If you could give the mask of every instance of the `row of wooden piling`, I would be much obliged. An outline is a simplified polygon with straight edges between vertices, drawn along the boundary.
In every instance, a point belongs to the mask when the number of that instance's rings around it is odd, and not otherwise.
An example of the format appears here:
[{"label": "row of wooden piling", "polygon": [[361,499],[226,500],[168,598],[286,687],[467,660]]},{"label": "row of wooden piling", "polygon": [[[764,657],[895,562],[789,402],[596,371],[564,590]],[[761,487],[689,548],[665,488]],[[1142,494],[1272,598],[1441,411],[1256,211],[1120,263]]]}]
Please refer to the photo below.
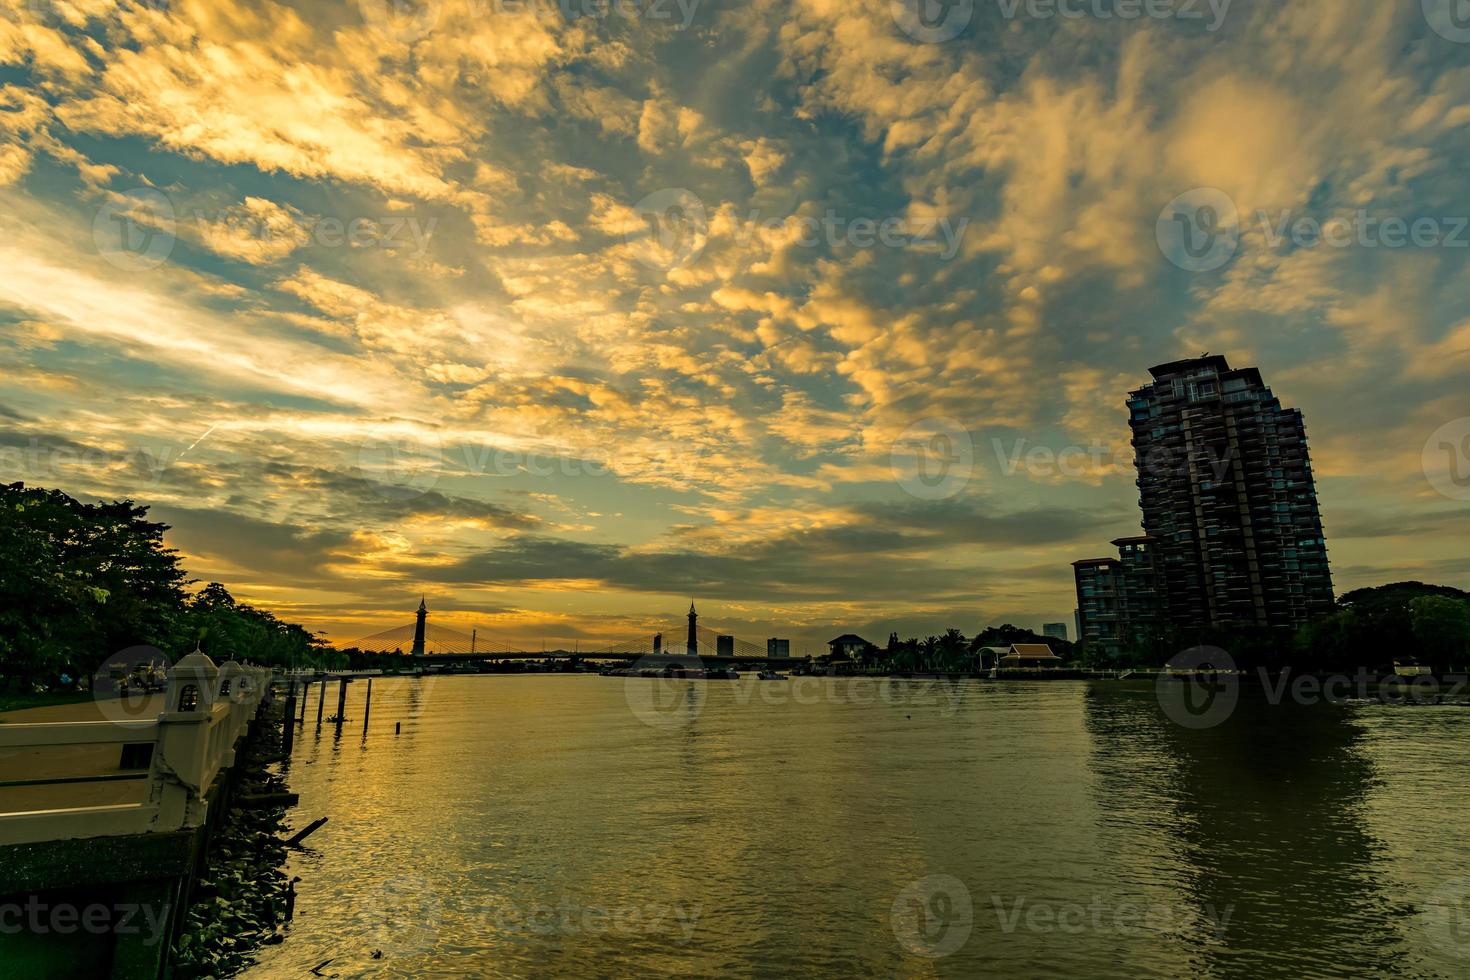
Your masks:
[{"label": "row of wooden piling", "polygon": [[[293,678],[289,684],[283,716],[283,737],[282,754],[288,759],[293,751],[296,726],[300,725],[304,729],[307,704],[310,687],[313,681],[299,682]],[[334,726],[336,736],[340,737],[345,721],[347,685],[354,679],[340,676],[336,716],[325,719]],[[331,678],[323,677],[317,682],[320,686],[316,719],[316,732],[320,734],[323,724],[323,716],[327,685]],[[373,679],[369,676],[363,712],[363,736],[366,737],[370,718]],[[300,690],[301,695],[298,699],[298,684],[303,684]]]}]

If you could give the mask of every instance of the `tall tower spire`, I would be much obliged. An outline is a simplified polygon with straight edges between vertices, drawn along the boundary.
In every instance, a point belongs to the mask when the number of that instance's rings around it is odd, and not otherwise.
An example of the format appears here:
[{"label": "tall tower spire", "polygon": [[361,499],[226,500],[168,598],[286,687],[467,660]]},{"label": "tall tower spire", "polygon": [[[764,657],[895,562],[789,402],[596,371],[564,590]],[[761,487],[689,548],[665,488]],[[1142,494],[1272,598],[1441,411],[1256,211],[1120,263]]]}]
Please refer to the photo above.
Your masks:
[{"label": "tall tower spire", "polygon": [[697,656],[698,649],[697,632],[697,613],[693,602],[691,601],[690,609],[688,615],[688,623],[687,648],[686,653],[691,656]]},{"label": "tall tower spire", "polygon": [[427,610],[425,598],[421,596],[421,601],[416,614],[416,623],[414,641],[412,651],[413,656],[423,656],[425,652],[425,642]]}]

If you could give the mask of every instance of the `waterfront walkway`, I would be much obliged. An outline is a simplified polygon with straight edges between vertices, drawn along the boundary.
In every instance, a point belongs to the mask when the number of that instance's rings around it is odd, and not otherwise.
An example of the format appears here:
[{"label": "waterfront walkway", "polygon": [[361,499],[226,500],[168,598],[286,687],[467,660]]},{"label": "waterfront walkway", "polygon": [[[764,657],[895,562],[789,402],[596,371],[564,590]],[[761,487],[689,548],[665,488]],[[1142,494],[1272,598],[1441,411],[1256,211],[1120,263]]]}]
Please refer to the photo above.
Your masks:
[{"label": "waterfront walkway", "polygon": [[[93,744],[0,748],[0,812],[34,811],[147,802],[148,792],[148,759],[128,770],[122,767],[125,744],[121,730],[118,740]],[[128,699],[106,699],[22,709],[0,713],[0,725],[108,722],[130,719],[144,721],[155,719],[164,709],[165,696],[162,692]],[[22,781],[79,779],[75,782],[47,782],[36,785],[7,785]]]}]

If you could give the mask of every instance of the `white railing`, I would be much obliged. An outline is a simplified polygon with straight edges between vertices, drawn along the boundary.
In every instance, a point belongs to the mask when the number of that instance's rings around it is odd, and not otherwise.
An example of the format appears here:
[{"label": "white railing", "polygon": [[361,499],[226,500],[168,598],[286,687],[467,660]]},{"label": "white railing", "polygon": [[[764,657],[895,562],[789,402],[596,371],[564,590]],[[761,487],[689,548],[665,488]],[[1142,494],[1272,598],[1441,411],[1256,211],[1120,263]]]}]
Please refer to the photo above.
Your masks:
[{"label": "white railing", "polygon": [[226,663],[221,671],[198,652],[182,659],[170,672],[164,711],[149,721],[97,721],[0,724],[0,750],[30,750],[36,761],[44,763],[49,749],[83,746],[115,746],[149,744],[153,747],[146,774],[95,773],[78,776],[41,777],[24,781],[25,787],[46,786],[63,803],[71,788],[130,778],[147,781],[147,797],[137,802],[0,812],[0,845],[91,837],[174,831],[201,826],[207,813],[206,795],[220,772],[235,764],[235,745],[256,713],[272,682],[270,669]]}]

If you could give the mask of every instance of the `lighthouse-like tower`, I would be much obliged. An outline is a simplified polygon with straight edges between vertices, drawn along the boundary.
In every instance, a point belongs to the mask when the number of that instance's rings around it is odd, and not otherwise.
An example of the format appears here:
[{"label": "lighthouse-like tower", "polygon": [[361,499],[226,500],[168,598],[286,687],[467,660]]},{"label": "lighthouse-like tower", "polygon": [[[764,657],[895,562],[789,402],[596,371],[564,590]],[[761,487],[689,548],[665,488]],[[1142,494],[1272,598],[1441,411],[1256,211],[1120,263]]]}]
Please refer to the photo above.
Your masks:
[{"label": "lighthouse-like tower", "polygon": [[425,652],[425,643],[427,608],[425,600],[421,596],[421,602],[416,614],[416,623],[412,654],[416,656],[423,656]]},{"label": "lighthouse-like tower", "polygon": [[692,601],[688,615],[687,655],[692,656],[697,656],[698,651],[697,630],[697,613]]}]

